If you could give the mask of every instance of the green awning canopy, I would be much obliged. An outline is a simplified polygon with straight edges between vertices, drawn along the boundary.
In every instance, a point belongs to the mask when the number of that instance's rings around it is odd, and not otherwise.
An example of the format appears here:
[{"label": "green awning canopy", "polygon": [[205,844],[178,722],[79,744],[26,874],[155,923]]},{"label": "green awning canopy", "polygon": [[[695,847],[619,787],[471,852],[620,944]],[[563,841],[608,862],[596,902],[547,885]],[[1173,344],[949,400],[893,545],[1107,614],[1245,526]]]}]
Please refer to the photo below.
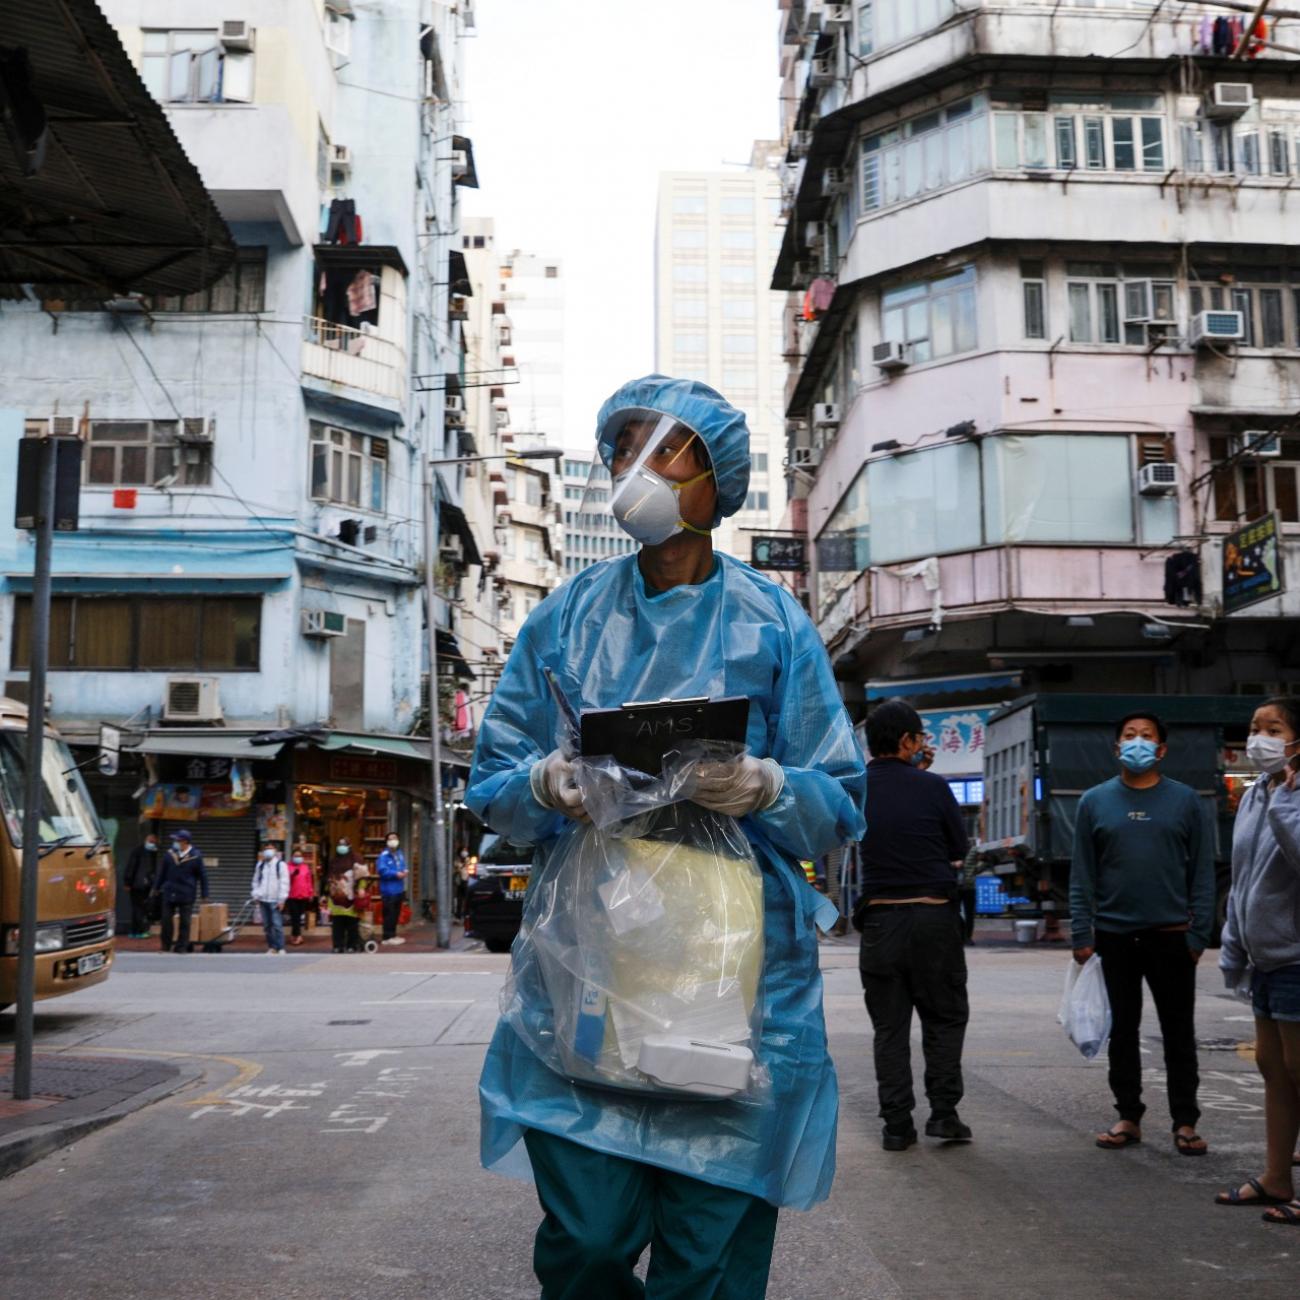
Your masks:
[{"label": "green awning canopy", "polygon": [[379,754],[425,762],[430,762],[430,748],[428,742],[397,737],[380,736],[357,733],[334,732],[328,738],[321,742],[319,747],[327,751],[340,751],[371,755]]},{"label": "green awning canopy", "polygon": [[156,733],[149,735],[139,745],[124,747],[123,752],[156,755],[207,757],[250,760],[273,760],[283,748],[280,743],[253,745],[248,735],[234,735],[217,732],[180,734]]}]

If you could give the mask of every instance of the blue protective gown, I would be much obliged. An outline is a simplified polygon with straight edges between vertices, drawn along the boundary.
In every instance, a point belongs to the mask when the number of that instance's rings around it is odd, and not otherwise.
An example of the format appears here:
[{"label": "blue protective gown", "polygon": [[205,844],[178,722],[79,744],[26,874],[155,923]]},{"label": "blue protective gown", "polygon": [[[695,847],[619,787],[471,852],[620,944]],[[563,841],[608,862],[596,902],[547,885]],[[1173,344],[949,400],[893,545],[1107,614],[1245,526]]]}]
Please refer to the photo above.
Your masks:
[{"label": "blue protective gown", "polygon": [[577,1085],[546,1067],[507,1023],[498,1024],[480,1079],[482,1161],[486,1167],[527,1174],[521,1137],[525,1128],[543,1130],[607,1153],[646,1162],[795,1208],[807,1208],[828,1196],[833,1176],[838,1087],[827,1047],[814,917],[833,924],[835,907],[809,887],[799,864],[863,835],[864,761],[835,686],[826,652],[807,617],[786,592],[742,563],[721,555],[705,583],[648,592],[634,555],[602,562],[577,576],[538,606],[522,629],[483,722],[466,799],[477,816],[512,842],[536,844],[533,885],[562,859],[563,844],[577,826],[534,801],[529,784],[530,767],[557,746],[558,713],[540,669],[548,665],[574,708],[610,708],[631,700],[742,695],[751,700],[747,738],[750,754],[776,759],[785,770],[784,790],[771,808],[740,820],[763,872],[765,915],[763,1023],[758,1055],[773,1081],[769,1105],[658,1099]]}]

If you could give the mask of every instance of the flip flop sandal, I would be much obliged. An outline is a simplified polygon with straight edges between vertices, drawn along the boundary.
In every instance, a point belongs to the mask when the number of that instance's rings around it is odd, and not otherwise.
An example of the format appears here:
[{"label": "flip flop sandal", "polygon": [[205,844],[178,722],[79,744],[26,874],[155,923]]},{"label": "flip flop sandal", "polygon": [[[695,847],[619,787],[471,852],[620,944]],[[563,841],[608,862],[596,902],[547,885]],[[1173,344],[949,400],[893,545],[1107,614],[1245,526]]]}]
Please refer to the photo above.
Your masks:
[{"label": "flip flop sandal", "polygon": [[1102,1137],[1098,1137],[1095,1144],[1098,1148],[1108,1150],[1120,1150],[1133,1145],[1141,1144],[1141,1136],[1128,1131],[1113,1128],[1104,1136],[1115,1140],[1107,1141]]},{"label": "flip flop sandal", "polygon": [[1278,1225],[1300,1227],[1300,1201],[1290,1201],[1292,1202],[1279,1204],[1273,1207],[1273,1212],[1266,1213],[1261,1216],[1264,1222]]},{"label": "flip flop sandal", "polygon": [[[1208,1144],[1204,1144],[1204,1139],[1197,1135],[1190,1136],[1174,1133],[1173,1138],[1176,1149],[1180,1155],[1190,1157],[1200,1157],[1208,1154]],[[1198,1146],[1192,1144],[1199,1142],[1203,1144]]]},{"label": "flip flop sandal", "polygon": [[1245,1185],[1254,1192],[1254,1196],[1242,1196],[1240,1186],[1215,1195],[1215,1203],[1222,1206],[1247,1207],[1266,1206],[1273,1207],[1287,1205],[1292,1198],[1274,1196],[1266,1191],[1258,1179],[1251,1178]]}]

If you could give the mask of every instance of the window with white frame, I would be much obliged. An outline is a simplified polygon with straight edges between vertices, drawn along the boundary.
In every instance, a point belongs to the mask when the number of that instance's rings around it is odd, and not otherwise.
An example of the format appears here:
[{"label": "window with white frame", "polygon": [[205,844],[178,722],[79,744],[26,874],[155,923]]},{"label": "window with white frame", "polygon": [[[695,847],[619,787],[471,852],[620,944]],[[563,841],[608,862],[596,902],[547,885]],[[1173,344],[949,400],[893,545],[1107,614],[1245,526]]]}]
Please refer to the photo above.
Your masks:
[{"label": "window with white frame", "polygon": [[857,0],[856,9],[857,42],[859,55],[865,56],[890,47],[936,26],[955,10],[955,0]]},{"label": "window with white frame", "polygon": [[310,425],[310,471],[311,495],[313,499],[380,513],[385,511],[388,440],[312,421]]},{"label": "window with white frame", "polygon": [[750,490],[747,495],[744,510],[749,511],[759,511],[766,512],[769,507],[769,495],[768,491]]},{"label": "window with white frame", "polygon": [[1069,316],[1069,341],[1079,343],[1146,345],[1176,333],[1175,284],[1171,268],[1166,266],[1118,265],[1107,262],[1066,262],[1066,287]]},{"label": "window with white frame", "polygon": [[974,267],[966,267],[959,271],[936,279],[905,284],[886,290],[882,296],[882,335],[885,340],[905,345],[913,362],[923,362],[949,355],[973,350],[977,345],[976,284]]},{"label": "window with white frame", "polygon": [[988,170],[988,113],[983,96],[974,96],[941,109],[937,109],[888,130],[864,136],[860,149],[860,200],[864,212],[888,207]]},{"label": "window with white frame", "polygon": [[1204,310],[1234,310],[1242,313],[1244,325],[1244,346],[1265,348],[1300,348],[1300,269],[1271,265],[1236,264],[1229,266],[1199,265],[1192,266],[1189,290],[1189,309],[1193,317]]},{"label": "window with white frame", "polygon": [[1045,340],[1048,336],[1046,282],[1044,264],[1039,261],[1023,261],[1020,266],[1023,304],[1023,334],[1026,339]]},{"label": "window with white frame", "polygon": [[[1217,522],[1236,523],[1257,519],[1271,511],[1277,511],[1283,523],[1300,523],[1300,437],[1279,437],[1281,453],[1277,459],[1263,459],[1255,457],[1233,457],[1238,448],[1234,438],[1224,435],[1209,437],[1210,458],[1216,465],[1212,482],[1214,518]],[[1232,458],[1232,464],[1222,464]]]},{"label": "window with white frame", "polygon": [[672,205],[672,210],[675,215],[698,216],[706,216],[708,209],[708,200],[706,194],[678,194],[673,196]]},{"label": "window with white frame", "polygon": [[998,92],[993,95],[995,166],[999,169],[1038,169],[1164,172],[1166,167],[1164,98],[1158,93],[1105,93],[1062,91],[1049,94],[1022,92]]},{"label": "window with white frame", "polygon": [[141,76],[151,95],[162,104],[251,102],[253,95],[253,54],[225,51],[215,29],[185,30],[144,30],[142,43]]},{"label": "window with white frame", "polygon": [[1291,121],[1261,121],[1254,113],[1238,121],[1218,121],[1204,118],[1184,119],[1179,123],[1184,170],[1198,174],[1286,177],[1300,172],[1300,128]]},{"label": "window with white frame", "polygon": [[982,541],[979,502],[979,444],[972,442],[957,442],[899,455],[873,459],[867,465],[870,515],[882,522],[871,539],[871,563],[884,564],[949,552],[976,549]]},{"label": "window with white frame", "polygon": [[209,486],[211,481],[211,440],[215,432],[214,422],[200,418],[179,420],[94,420],[90,422],[88,444],[83,463],[83,481],[89,486],[154,486],[161,483],[180,486]]}]

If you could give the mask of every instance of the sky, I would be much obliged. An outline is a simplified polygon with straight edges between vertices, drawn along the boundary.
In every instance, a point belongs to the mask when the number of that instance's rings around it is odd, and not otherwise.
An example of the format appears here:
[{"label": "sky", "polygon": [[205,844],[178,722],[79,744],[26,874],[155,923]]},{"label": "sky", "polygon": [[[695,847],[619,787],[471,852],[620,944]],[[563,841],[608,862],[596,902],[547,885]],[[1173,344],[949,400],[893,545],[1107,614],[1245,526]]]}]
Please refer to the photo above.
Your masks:
[{"label": "sky", "polygon": [[477,35],[466,40],[465,131],[473,140],[480,190],[461,190],[464,214],[495,217],[498,252],[516,249],[561,258],[566,285],[566,429],[556,441],[577,448],[592,443],[598,406],[623,382],[653,370],[655,208],[661,171],[718,169],[748,162],[753,141],[779,132],[778,11],[776,0],[477,0]]}]

